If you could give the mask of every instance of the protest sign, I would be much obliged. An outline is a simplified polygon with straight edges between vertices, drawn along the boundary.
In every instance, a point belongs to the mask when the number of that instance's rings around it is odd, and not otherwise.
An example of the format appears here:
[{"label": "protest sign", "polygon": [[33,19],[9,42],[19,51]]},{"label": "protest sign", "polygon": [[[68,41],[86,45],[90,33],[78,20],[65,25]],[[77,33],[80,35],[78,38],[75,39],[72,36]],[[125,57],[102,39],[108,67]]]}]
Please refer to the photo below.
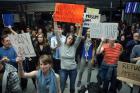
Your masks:
[{"label": "protest sign", "polygon": [[100,14],[92,14],[84,13],[84,20],[83,27],[89,27],[89,24],[92,23],[99,23],[100,21]]},{"label": "protest sign", "polygon": [[116,40],[117,39],[118,31],[118,24],[116,23],[91,23],[90,26],[91,31],[90,32],[90,37],[93,38],[100,38],[111,39]]},{"label": "protest sign", "polygon": [[84,9],[84,5],[69,4],[61,3],[56,3],[55,8],[54,17],[54,21],[66,22],[73,23],[83,23],[83,19]]},{"label": "protest sign", "polygon": [[92,8],[88,8],[87,6],[86,13],[91,14],[99,14],[99,9]]},{"label": "protest sign", "polygon": [[135,85],[140,85],[140,65],[130,63],[122,62],[118,62],[117,73],[117,77],[118,79],[128,83],[131,83]]},{"label": "protest sign", "polygon": [[14,15],[9,13],[10,14],[2,14],[3,23],[5,27],[8,27],[9,25],[12,26],[14,25]]},{"label": "protest sign", "polygon": [[28,57],[32,57],[36,56],[33,46],[31,40],[29,33],[22,33],[24,34],[10,35],[8,36],[10,39],[12,45],[15,49],[18,56]]}]

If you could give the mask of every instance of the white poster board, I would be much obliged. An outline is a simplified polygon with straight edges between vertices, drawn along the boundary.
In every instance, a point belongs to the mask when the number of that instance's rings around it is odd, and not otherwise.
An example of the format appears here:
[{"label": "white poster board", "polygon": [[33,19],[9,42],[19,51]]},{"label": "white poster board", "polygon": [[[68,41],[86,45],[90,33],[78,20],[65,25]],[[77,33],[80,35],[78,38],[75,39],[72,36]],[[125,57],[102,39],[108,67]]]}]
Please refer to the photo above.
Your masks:
[{"label": "white poster board", "polygon": [[100,14],[94,14],[84,13],[84,18],[83,27],[89,27],[90,23],[99,23],[100,21]]},{"label": "white poster board", "polygon": [[8,36],[10,39],[12,45],[15,49],[18,56],[27,57],[32,57],[36,56],[33,46],[31,40],[29,33],[22,33],[24,34],[10,35]]},{"label": "white poster board", "polygon": [[115,39],[116,41],[118,34],[118,23],[91,23],[90,26],[91,31],[90,32],[90,37],[93,38],[100,38],[111,39]]}]

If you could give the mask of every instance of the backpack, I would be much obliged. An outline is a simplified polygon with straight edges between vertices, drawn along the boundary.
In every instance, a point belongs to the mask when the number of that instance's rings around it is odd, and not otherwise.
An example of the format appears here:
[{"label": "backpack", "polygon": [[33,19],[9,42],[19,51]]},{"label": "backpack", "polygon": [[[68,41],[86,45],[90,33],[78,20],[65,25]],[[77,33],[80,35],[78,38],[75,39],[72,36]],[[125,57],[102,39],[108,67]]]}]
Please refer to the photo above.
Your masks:
[{"label": "backpack", "polygon": [[104,93],[102,92],[102,88],[100,88],[100,87],[97,83],[93,82],[92,82],[88,84],[87,83],[87,88],[85,85],[81,86],[80,90],[78,90],[78,93],[86,93],[84,92],[88,91],[88,93]]}]

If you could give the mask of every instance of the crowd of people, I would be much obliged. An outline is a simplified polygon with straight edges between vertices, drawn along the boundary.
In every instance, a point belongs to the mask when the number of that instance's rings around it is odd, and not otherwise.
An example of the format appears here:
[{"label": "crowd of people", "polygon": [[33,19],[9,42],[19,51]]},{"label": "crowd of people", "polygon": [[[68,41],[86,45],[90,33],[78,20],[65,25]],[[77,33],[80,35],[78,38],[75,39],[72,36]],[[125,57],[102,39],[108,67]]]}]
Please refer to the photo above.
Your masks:
[{"label": "crowd of people", "polygon": [[[26,91],[28,78],[32,78],[37,93],[64,93],[65,88],[67,84],[67,79],[69,76],[70,82],[70,93],[75,93],[75,86],[80,87],[82,83],[82,76],[87,64],[88,71],[87,76],[87,84],[91,83],[92,70],[97,63],[99,70],[97,76],[97,84],[102,87],[104,93],[117,93],[116,87],[117,81],[116,76],[117,78],[117,65],[118,61],[129,62],[135,63],[139,64],[140,60],[139,44],[140,42],[140,28],[139,24],[132,24],[132,26],[128,26],[125,22],[119,22],[118,32],[119,32],[117,40],[111,39],[90,39],[90,28],[83,28],[81,24],[70,25],[68,30],[56,22],[52,22],[47,28],[48,29],[38,27],[33,29],[28,27],[19,31],[14,31],[10,26],[3,29],[1,37],[0,58],[0,93],[22,93],[22,91]],[[22,33],[29,33],[31,37],[32,44],[34,48],[36,55],[35,57],[25,57],[25,59],[17,54],[14,48],[11,44],[8,35],[11,34],[19,34]],[[76,82],[77,74],[78,76],[78,82]]]}]

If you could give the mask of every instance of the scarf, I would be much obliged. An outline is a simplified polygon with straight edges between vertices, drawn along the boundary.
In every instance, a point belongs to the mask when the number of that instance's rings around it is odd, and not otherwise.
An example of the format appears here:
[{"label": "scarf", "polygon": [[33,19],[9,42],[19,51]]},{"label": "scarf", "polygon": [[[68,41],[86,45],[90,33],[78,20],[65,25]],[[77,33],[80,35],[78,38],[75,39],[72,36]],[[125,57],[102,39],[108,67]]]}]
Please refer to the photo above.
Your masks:
[{"label": "scarf", "polygon": [[58,93],[57,80],[54,72],[51,68],[47,75],[43,75],[43,73],[40,69],[38,72],[37,77],[37,89],[38,93]]}]

